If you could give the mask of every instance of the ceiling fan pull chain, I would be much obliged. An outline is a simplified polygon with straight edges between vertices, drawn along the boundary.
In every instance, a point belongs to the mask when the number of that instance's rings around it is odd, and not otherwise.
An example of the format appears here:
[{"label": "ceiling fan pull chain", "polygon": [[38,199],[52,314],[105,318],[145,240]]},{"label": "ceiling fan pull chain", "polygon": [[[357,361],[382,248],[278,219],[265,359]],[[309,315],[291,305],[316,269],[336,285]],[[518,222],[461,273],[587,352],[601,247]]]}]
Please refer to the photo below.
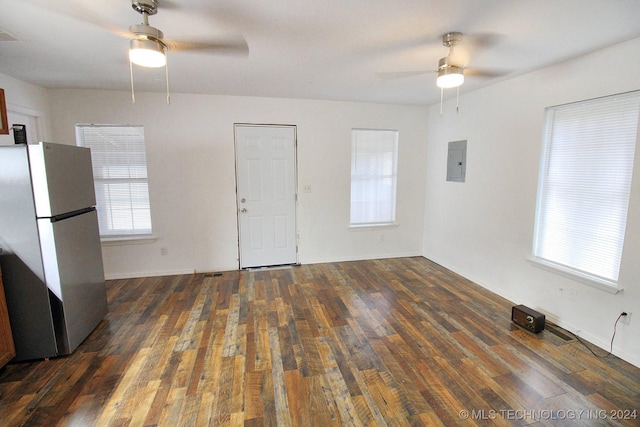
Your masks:
[{"label": "ceiling fan pull chain", "polygon": [[[169,83],[168,64],[168,55],[167,57],[167,61],[165,65],[165,73],[166,87],[166,91],[167,103],[169,106],[170,102],[170,98]],[[167,55],[167,53],[164,54]]]},{"label": "ceiling fan pull chain", "polygon": [[131,88],[132,104],[135,104],[134,82],[133,75],[133,66],[131,60],[130,63],[130,76]]},{"label": "ceiling fan pull chain", "polygon": [[443,112],[443,94],[444,88],[440,88],[441,92],[440,101],[440,115],[442,118]]},{"label": "ceiling fan pull chain", "polygon": [[457,89],[456,100],[456,112],[459,113],[459,86],[455,89]]}]

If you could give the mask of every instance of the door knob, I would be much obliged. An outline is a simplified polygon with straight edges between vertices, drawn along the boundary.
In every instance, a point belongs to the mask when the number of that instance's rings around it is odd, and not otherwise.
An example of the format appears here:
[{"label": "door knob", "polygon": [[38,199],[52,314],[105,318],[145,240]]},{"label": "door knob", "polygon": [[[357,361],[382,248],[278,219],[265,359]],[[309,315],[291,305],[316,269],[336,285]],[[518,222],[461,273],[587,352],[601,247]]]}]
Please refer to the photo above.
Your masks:
[{"label": "door knob", "polygon": [[243,197],[240,201],[242,202],[240,203],[245,203],[246,201],[245,197],[244,199]]},{"label": "door knob", "polygon": [[246,208],[242,208],[241,211],[242,213],[246,213],[247,211],[247,209]]}]

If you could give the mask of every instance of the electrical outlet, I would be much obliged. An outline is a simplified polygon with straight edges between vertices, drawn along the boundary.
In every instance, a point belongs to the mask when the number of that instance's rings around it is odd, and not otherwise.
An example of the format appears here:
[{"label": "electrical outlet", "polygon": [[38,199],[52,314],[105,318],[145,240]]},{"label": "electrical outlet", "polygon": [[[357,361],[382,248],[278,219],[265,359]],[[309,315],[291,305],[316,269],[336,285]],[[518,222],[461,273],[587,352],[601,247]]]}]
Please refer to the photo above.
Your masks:
[{"label": "electrical outlet", "polygon": [[630,325],[630,322],[632,313],[630,312],[626,312],[627,314],[626,316],[622,316],[620,319],[621,324]]}]

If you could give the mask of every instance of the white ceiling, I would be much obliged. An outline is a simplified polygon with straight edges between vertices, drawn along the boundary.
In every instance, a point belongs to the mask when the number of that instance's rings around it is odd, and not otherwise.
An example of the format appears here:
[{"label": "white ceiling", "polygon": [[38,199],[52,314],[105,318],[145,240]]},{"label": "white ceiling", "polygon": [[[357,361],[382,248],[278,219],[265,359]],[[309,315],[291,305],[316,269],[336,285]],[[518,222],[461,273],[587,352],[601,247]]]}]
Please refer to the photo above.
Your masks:
[{"label": "white ceiling", "polygon": [[[172,92],[341,100],[410,104],[432,104],[438,102],[440,94],[433,74],[391,79],[381,77],[381,73],[432,70],[449,50],[440,43],[443,32],[458,31],[491,40],[489,45],[472,49],[469,66],[504,73],[499,77],[468,76],[461,89],[462,93],[627,40],[640,37],[640,1],[631,0],[238,0],[159,0],[159,14],[150,17],[150,24],[163,31],[166,39],[217,40],[242,36],[248,45],[248,54],[221,52],[169,52],[169,79]],[[130,0],[0,0],[0,73],[48,88],[85,88],[130,90],[127,40],[112,30],[127,31],[129,25],[142,22],[140,15],[132,9]],[[134,68],[135,90],[164,92],[164,71]],[[630,58],[621,58],[618,67]]]}]

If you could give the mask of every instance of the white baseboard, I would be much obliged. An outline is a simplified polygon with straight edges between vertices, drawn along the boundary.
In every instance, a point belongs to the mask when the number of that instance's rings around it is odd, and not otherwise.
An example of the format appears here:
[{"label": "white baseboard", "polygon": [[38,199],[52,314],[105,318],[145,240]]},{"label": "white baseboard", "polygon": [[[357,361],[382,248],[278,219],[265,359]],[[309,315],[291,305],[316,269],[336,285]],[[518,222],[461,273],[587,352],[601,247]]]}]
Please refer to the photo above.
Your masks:
[{"label": "white baseboard", "polygon": [[405,253],[381,254],[360,255],[356,256],[332,257],[309,258],[300,261],[302,265],[307,264],[320,264],[324,263],[345,262],[368,260],[381,259],[399,258],[414,257],[418,256],[422,257],[421,253],[411,252]]},{"label": "white baseboard", "polygon": [[191,274],[195,272],[192,270],[169,270],[165,271],[153,271],[135,272],[121,273],[109,274],[105,274],[105,280],[113,280],[130,279],[148,277],[168,276],[175,275]]}]

